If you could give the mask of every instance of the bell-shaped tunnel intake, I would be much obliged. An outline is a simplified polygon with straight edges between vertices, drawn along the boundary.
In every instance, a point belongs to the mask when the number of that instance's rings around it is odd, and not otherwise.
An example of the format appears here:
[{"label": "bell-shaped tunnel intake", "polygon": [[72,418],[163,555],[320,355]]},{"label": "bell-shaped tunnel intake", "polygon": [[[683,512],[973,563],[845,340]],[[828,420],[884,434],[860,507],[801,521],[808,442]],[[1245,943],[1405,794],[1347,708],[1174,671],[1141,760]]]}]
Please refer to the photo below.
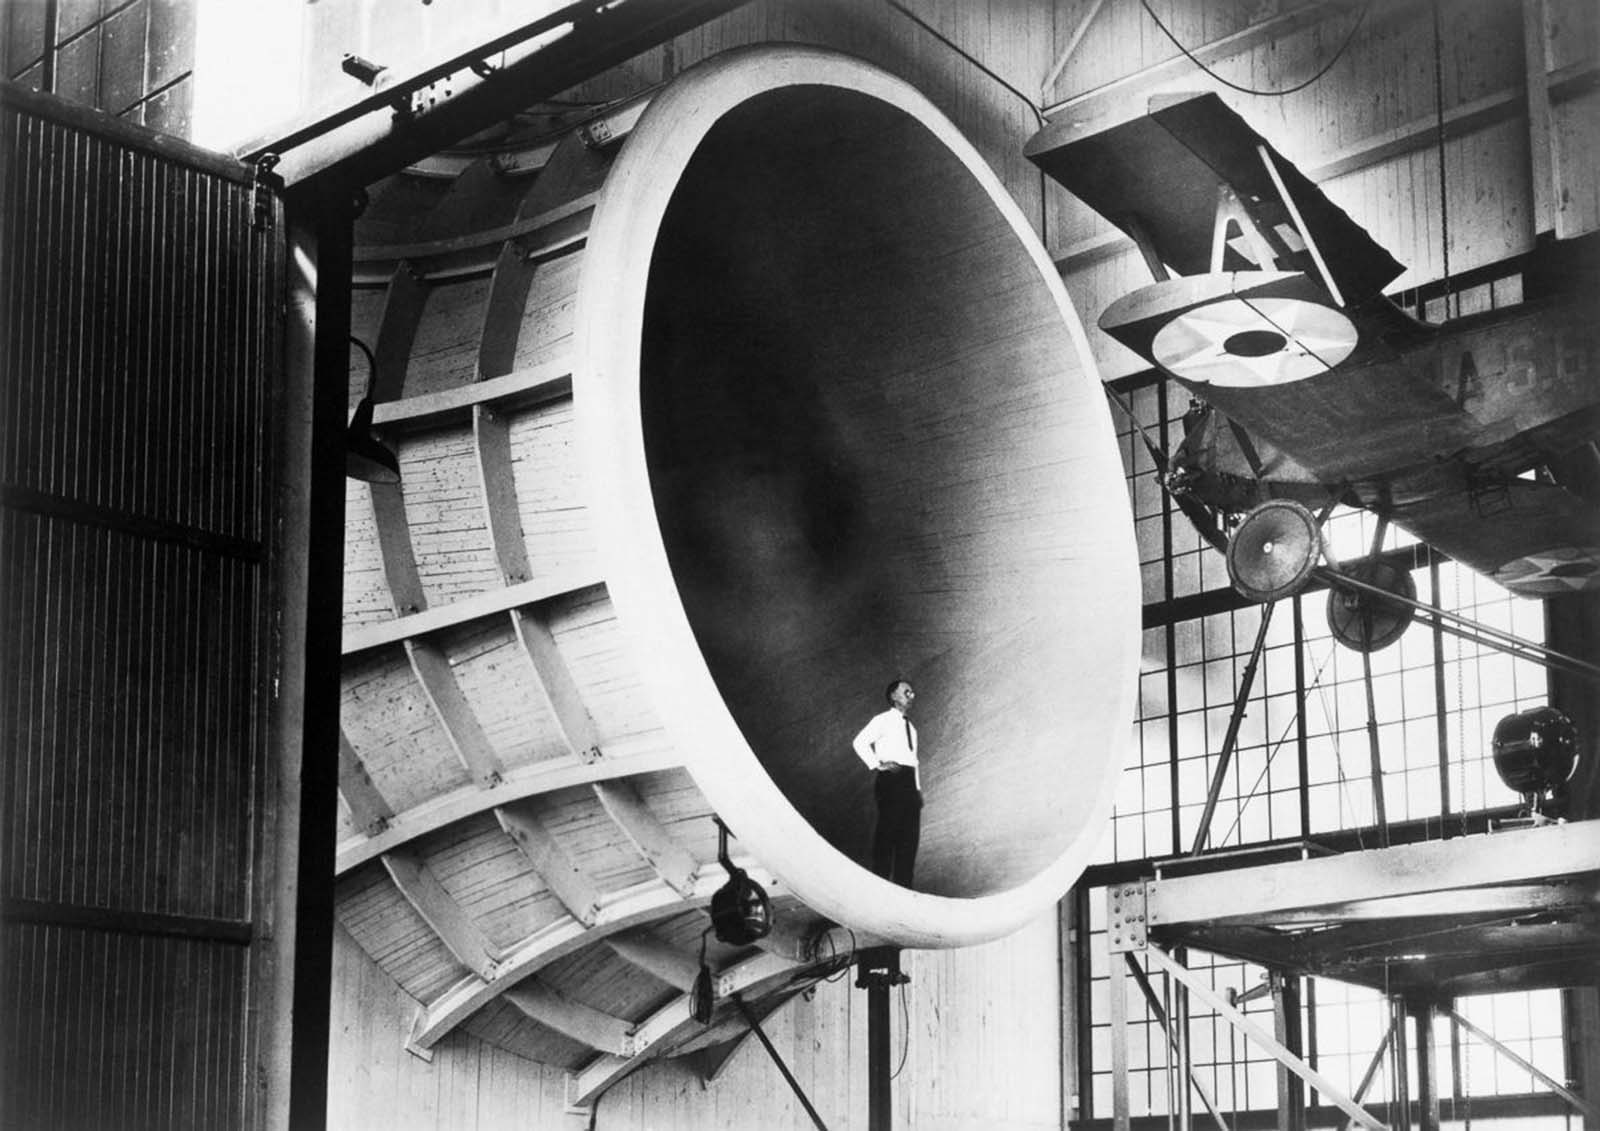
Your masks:
[{"label": "bell-shaped tunnel intake", "polygon": [[[1121,465],[1102,394],[1069,303],[1019,210],[960,135],[910,88],[852,60],[788,48],[794,79],[750,80],[744,65],[724,62],[724,79],[752,85],[743,95],[700,98],[652,109],[628,144],[653,158],[679,151],[652,179],[618,166],[621,197],[600,207],[630,213],[633,245],[650,244],[642,298],[590,334],[629,334],[637,318],[637,424],[649,501],[669,579],[651,594],[678,601],[693,641],[659,664],[703,665],[716,694],[665,706],[691,734],[677,739],[707,757],[697,774],[745,844],[793,882],[834,849],[829,890],[857,887],[865,900],[899,897],[865,873],[875,815],[871,773],[851,749],[852,736],[885,705],[884,688],[897,675],[914,683],[925,808],[914,889],[921,894],[977,901],[1028,885],[1037,911],[1065,891],[1099,840],[1129,721],[1137,651],[1137,571]],[[736,760],[753,761],[819,842],[807,849],[741,775]],[[730,717],[743,750],[731,755],[706,715]],[[690,130],[689,142],[651,136]],[[883,89],[858,89],[858,71]]]}]

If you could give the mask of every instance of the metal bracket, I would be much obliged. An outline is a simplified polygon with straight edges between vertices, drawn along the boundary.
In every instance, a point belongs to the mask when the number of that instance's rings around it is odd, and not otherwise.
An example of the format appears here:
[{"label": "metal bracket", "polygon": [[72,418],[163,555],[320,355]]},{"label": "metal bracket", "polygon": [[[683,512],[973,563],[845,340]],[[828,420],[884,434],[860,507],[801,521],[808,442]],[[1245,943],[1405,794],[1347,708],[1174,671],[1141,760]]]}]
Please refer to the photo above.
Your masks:
[{"label": "metal bracket", "polygon": [[252,229],[256,231],[269,231],[273,229],[275,210],[273,206],[273,195],[283,186],[282,178],[276,175],[273,170],[282,158],[279,154],[268,152],[260,155],[255,162],[251,195]]},{"label": "metal bracket", "polygon": [[1147,928],[1146,895],[1144,881],[1113,886],[1108,889],[1108,916],[1107,929],[1110,953],[1144,952],[1148,945]]}]

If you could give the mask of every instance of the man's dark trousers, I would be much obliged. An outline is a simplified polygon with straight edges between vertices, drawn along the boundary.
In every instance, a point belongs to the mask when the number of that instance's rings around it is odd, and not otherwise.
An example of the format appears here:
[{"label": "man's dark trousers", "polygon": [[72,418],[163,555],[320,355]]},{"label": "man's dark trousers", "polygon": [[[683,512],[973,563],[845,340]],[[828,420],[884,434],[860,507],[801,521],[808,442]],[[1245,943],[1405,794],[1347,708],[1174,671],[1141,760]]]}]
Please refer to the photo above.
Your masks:
[{"label": "man's dark trousers", "polygon": [[921,793],[917,786],[915,769],[908,766],[897,766],[890,769],[876,771],[874,786],[877,814],[873,845],[873,870],[877,874],[910,888],[920,836]]}]

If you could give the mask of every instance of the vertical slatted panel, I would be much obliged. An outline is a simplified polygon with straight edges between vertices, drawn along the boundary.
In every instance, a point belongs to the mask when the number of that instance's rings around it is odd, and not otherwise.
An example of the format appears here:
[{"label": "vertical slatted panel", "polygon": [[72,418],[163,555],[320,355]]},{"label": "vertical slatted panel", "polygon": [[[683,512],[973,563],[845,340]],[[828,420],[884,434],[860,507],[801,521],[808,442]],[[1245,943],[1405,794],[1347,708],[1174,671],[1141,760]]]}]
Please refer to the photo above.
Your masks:
[{"label": "vertical slatted panel", "polygon": [[235,171],[192,164],[69,110],[19,95],[0,108],[0,728],[0,1055],[7,1065],[0,1124],[22,1127],[243,1127],[252,1112],[250,994],[256,808],[263,798],[270,616],[267,540],[271,477],[267,406],[282,328],[278,237],[253,230],[251,189]]}]

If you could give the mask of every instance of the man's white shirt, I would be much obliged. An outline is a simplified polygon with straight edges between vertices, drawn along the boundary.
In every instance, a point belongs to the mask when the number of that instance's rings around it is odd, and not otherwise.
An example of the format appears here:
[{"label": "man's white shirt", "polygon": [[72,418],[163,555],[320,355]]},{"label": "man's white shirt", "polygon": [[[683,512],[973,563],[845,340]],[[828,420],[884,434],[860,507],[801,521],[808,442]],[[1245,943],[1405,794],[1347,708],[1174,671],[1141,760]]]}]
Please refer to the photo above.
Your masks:
[{"label": "man's white shirt", "polygon": [[891,707],[872,718],[853,739],[852,746],[857,754],[870,769],[876,770],[880,762],[890,762],[912,767],[917,772],[917,785],[920,790],[920,771],[918,767],[916,731],[909,721],[898,709]]}]

